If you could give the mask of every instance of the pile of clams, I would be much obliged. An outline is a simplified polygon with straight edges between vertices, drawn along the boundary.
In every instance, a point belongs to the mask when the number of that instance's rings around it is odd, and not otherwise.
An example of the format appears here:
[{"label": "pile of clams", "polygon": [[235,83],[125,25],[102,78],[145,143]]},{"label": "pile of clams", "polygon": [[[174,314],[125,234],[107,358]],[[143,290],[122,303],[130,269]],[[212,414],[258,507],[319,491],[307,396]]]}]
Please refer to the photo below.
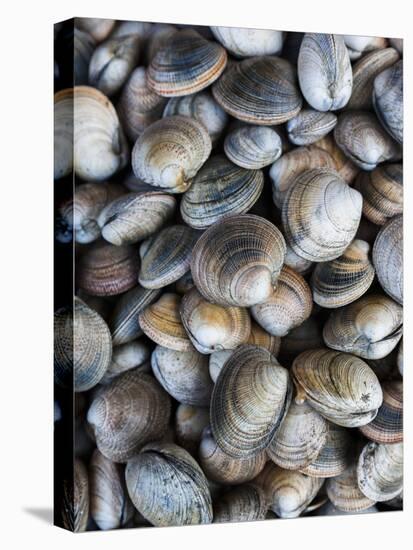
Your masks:
[{"label": "pile of clams", "polygon": [[76,19],[71,31],[74,48],[74,83],[69,86],[57,61],[55,107],[56,258],[75,256],[74,301],[58,300],[55,315],[55,430],[62,429],[65,419],[64,395],[75,392],[75,462],[73,483],[63,486],[62,524],[76,531],[144,526],[169,526],[384,511],[402,508],[403,472],[403,162],[403,65],[401,41],[386,38],[146,23],[97,19]]}]

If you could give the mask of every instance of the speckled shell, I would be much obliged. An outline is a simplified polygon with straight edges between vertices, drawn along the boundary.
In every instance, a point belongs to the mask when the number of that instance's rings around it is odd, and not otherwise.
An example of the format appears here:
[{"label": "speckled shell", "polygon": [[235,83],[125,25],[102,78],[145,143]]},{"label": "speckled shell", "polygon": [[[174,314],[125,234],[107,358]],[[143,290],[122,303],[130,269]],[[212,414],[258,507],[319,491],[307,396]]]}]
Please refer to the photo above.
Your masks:
[{"label": "speckled shell", "polygon": [[284,33],[281,31],[262,29],[255,29],[231,27],[221,27],[211,26],[211,30],[216,39],[223,45],[228,52],[237,57],[248,57],[262,55],[272,55],[280,53],[283,45]]},{"label": "speckled shell", "polygon": [[159,96],[170,97],[182,96],[195,93],[207,87],[217,79],[224,70],[227,62],[227,54],[224,48],[215,42],[207,40],[197,32],[191,29],[186,29],[171,34],[151,60],[148,70],[148,84]]},{"label": "speckled shell", "polygon": [[380,283],[386,293],[399,303],[403,304],[403,218],[401,215],[393,218],[383,226],[376,238],[373,249],[373,263]]},{"label": "speckled shell", "polygon": [[280,136],[274,129],[267,127],[246,125],[242,125],[228,133],[225,138],[224,147],[225,153],[230,161],[243,168],[254,170],[262,168],[276,161],[282,155],[282,144]]},{"label": "speckled shell", "polygon": [[374,294],[365,296],[350,305],[338,309],[332,312],[324,326],[323,337],[327,346],[336,350],[354,354],[365,359],[380,359],[389,354],[396,346],[402,337],[403,323],[403,308],[385,295]]},{"label": "speckled shell", "polygon": [[192,179],[207,159],[211,151],[211,142],[208,132],[201,123],[188,117],[178,116],[164,118],[154,123],[143,132],[136,142],[132,152],[132,166],[135,176],[147,183],[173,193],[181,193],[187,190],[191,184]]},{"label": "speckled shell", "polygon": [[141,268],[139,274],[139,282],[143,287],[151,289],[164,287],[176,281],[189,270],[192,250],[200,234],[196,231],[184,225],[174,225],[165,228],[155,235],[144,254],[141,263]]},{"label": "speckled shell", "polygon": [[355,60],[362,56],[364,52],[365,53],[370,51],[375,50],[381,49],[386,47],[388,43],[386,38],[380,37],[369,36],[351,35],[343,35],[343,38],[349,52],[350,58],[351,60]]},{"label": "speckled shell", "polygon": [[387,444],[399,443],[403,441],[403,386],[402,381],[394,380],[392,381],[386,381],[382,384],[383,394],[383,404],[379,409],[376,417],[372,422],[360,428],[364,436],[373,441],[378,443]]},{"label": "speckled shell", "polygon": [[220,449],[212,435],[210,429],[206,428],[203,433],[199,449],[199,458],[201,467],[209,479],[218,483],[226,485],[233,485],[248,482],[255,478],[263,469],[267,460],[267,456],[264,450],[254,456],[243,458],[235,458],[230,456]]},{"label": "speckled shell", "polygon": [[356,464],[350,466],[340,475],[327,480],[326,487],[327,495],[334,506],[339,510],[345,512],[357,513],[366,510],[375,504],[375,500],[366,497],[360,490],[358,486]]},{"label": "speckled shell", "polygon": [[172,217],[176,207],[176,201],[174,197],[165,193],[158,191],[153,191],[138,193],[128,193],[109,203],[100,213],[98,220],[99,225],[102,231],[102,237],[109,242],[117,246],[134,243],[146,238],[160,230],[163,225]]},{"label": "speckled shell", "polygon": [[90,498],[90,510],[92,518],[101,530],[115,529],[125,525],[132,517],[134,512],[134,508],[127,493],[124,478],[124,470],[121,465],[113,463],[105,457],[96,449],[92,456],[89,468]]},{"label": "speckled shell", "polygon": [[191,262],[191,270],[194,281],[198,289],[207,300],[222,305],[250,306],[263,301],[271,295],[281,270],[285,254],[285,242],[281,233],[275,226],[265,219],[255,215],[239,215],[226,218],[218,222],[206,230],[197,242],[193,250]]},{"label": "speckled shell", "polygon": [[176,442],[194,456],[197,456],[197,450],[202,437],[202,433],[209,423],[209,408],[190,406],[192,405],[179,404],[176,411],[174,427],[175,427]]},{"label": "speckled shell", "polygon": [[182,218],[189,225],[197,229],[205,229],[225,216],[246,213],[255,203],[261,194],[264,184],[264,174],[259,170],[248,170],[239,167],[228,160],[222,155],[211,156],[195,177],[191,186],[183,196],[180,207]]},{"label": "speckled shell", "polygon": [[286,416],[267,449],[267,454],[273,462],[284,469],[295,470],[299,470],[311,464],[317,457],[326,441],[328,429],[328,422],[309,405],[305,402],[299,403],[293,400],[289,408]]},{"label": "speckled shell", "polygon": [[324,169],[314,169],[301,174],[286,195],[282,210],[282,220],[285,238],[295,253],[307,260],[318,262],[325,262],[339,257],[353,240],[360,221],[362,210],[362,197],[360,193],[347,185],[335,171]]},{"label": "speckled shell", "polygon": [[208,90],[197,93],[177,98],[170,98],[163,112],[164,117],[179,115],[190,117],[195,119],[205,126],[210,136],[213,147],[217,143],[228,121],[228,116],[225,112],[216,102]]},{"label": "speckled shell", "polygon": [[226,453],[233,457],[238,458],[255,456],[268,446],[279,426],[284,418],[291,400],[291,385],[288,373],[268,351],[251,345],[244,345],[238,347],[226,363],[219,375],[213,390],[211,402],[211,426],[213,435],[219,447]]},{"label": "speckled shell", "polygon": [[403,143],[403,61],[401,60],[383,71],[375,78],[373,88],[373,106],[380,121],[391,136],[399,143]]},{"label": "speckled shell", "polygon": [[265,493],[263,489],[257,485],[253,484],[247,484],[231,489],[214,502],[214,523],[253,521],[264,520],[268,507]]},{"label": "speckled shell", "polygon": [[150,351],[148,346],[144,341],[134,340],[134,341],[119,345],[114,347],[111,362],[100,383],[109,383],[117,376],[131,369],[138,367],[142,370],[150,370],[148,362],[150,358]]},{"label": "speckled shell", "polygon": [[178,295],[171,293],[165,293],[154,303],[148,306],[138,317],[139,324],[142,330],[151,340],[164,347],[178,351],[191,351],[193,347],[187,334],[182,324],[180,314],[180,304],[181,300]]},{"label": "speckled shell", "polygon": [[310,405],[327,419],[341,426],[348,427],[356,427],[369,423],[375,417],[383,399],[380,383],[372,370],[364,361],[352,355],[324,349],[304,351],[293,361],[292,373],[295,383],[303,390]]},{"label": "speckled shell", "polygon": [[312,274],[311,283],[314,301],[323,308],[335,308],[344,306],[356,300],[366,292],[372,283],[374,278],[375,272],[374,268],[369,258],[370,247],[368,243],[359,239],[355,239],[344,252],[342,256],[334,260],[317,264]]},{"label": "speckled shell", "polygon": [[98,42],[100,42],[109,36],[115,25],[115,20],[113,19],[93,18],[85,17],[75,18],[75,26],[87,32]]},{"label": "speckled shell", "polygon": [[74,99],[73,88],[61,90],[54,95],[54,179],[59,179],[71,173],[73,165],[73,136],[74,126],[73,122],[74,110]]},{"label": "speckled shell", "polygon": [[291,330],[287,335],[281,339],[281,345],[279,354],[282,361],[290,362],[302,352],[311,349],[322,347],[324,345],[322,336],[322,332],[318,321],[312,315],[309,318],[296,328]]},{"label": "speckled shell", "polygon": [[88,293],[95,296],[106,296],[117,295],[126,291],[136,285],[138,281],[139,266],[140,265],[138,251],[129,246],[115,246],[104,242],[100,242],[93,245],[80,259],[78,264],[77,281],[80,287]]},{"label": "speckled shell", "polygon": [[353,162],[363,170],[369,171],[374,169],[380,163],[391,160],[399,160],[401,156],[401,151],[398,145],[382,127],[376,117],[372,113],[365,111],[347,111],[341,113],[338,118],[338,122],[334,130],[334,136],[337,144],[341,149],[345,155],[349,157]]},{"label": "speckled shell", "polygon": [[265,125],[281,124],[298,114],[302,105],[302,99],[299,91],[295,69],[288,61],[275,56],[252,57],[243,61],[231,64],[220,79],[213,85],[212,90],[215,99],[227,113],[242,121],[254,124]]},{"label": "speckled shell", "polygon": [[307,33],[302,40],[297,63],[298,77],[302,93],[310,106],[319,111],[325,111],[341,109],[347,104],[350,98],[352,89],[352,69],[347,49],[342,36],[330,34],[314,33]]},{"label": "speckled shell", "polygon": [[64,308],[57,310],[54,315],[54,379],[58,385],[67,388],[73,387],[76,392],[89,390],[100,382],[111,362],[112,350],[112,343],[109,328],[99,314],[90,308],[76,296],[74,302],[74,309]]},{"label": "speckled shell", "polygon": [[369,172],[360,172],[355,183],[355,188],[359,190],[363,196],[363,213],[365,217],[373,223],[379,225],[383,225],[393,217],[403,212],[403,169],[402,164],[384,164]]},{"label": "speckled shell", "polygon": [[154,350],[152,354],[151,361],[152,369],[155,376],[164,389],[176,400],[181,403],[194,406],[205,407],[209,405],[213,384],[209,376],[208,363],[208,358],[198,352],[194,349],[186,352],[172,350],[158,345]]},{"label": "speckled shell", "polygon": [[299,112],[297,116],[288,121],[286,127],[289,140],[294,144],[298,146],[303,146],[313,144],[333,130],[337,122],[337,118],[336,115],[330,112],[322,112],[311,109],[304,109]]},{"label": "speckled shell", "polygon": [[292,329],[300,325],[310,316],[313,304],[312,300],[311,289],[303,277],[287,266],[283,266],[277,281],[277,285],[273,293],[270,298],[261,303],[251,307],[251,314],[257,323],[269,333],[275,336],[283,337]]},{"label": "speckled shell", "polygon": [[141,447],[149,441],[159,439],[163,436],[167,429],[171,410],[171,401],[168,395],[151,375],[145,373],[141,373],[135,369],[127,372],[117,377],[108,385],[101,389],[93,400],[87,414],[87,419],[93,430],[99,451],[107,458],[115,462],[125,462],[137,453]]},{"label": "speckled shell", "polygon": [[367,444],[362,451],[358,462],[357,473],[358,487],[363,494],[370,499],[376,501],[381,502],[393,499],[403,491],[403,443],[387,444],[380,444],[372,442]]},{"label": "speckled shell", "polygon": [[167,100],[159,96],[148,87],[147,82],[147,71],[145,67],[140,66],[133,70],[124,86],[123,86],[118,105],[118,113],[124,129],[130,140],[134,142],[143,132],[150,125],[161,117]]},{"label": "speckled shell", "polygon": [[116,112],[112,104],[106,96],[95,88],[84,86],[76,86],[74,90],[74,101],[72,109],[73,123],[73,161],[75,174],[86,181],[101,181],[109,178],[116,172],[125,166],[129,157],[129,149]]}]

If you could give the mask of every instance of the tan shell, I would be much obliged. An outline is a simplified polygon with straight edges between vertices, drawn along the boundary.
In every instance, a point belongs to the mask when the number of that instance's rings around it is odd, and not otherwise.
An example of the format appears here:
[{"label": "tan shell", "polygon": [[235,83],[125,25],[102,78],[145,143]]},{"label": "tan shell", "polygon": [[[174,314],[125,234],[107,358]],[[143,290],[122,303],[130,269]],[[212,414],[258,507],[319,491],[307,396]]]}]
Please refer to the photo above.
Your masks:
[{"label": "tan shell", "polygon": [[135,176],[147,183],[173,193],[181,193],[187,190],[191,184],[192,179],[207,159],[211,151],[211,140],[207,131],[201,123],[188,117],[178,116],[164,118],[154,123],[143,132],[136,142],[132,152],[132,166]]},{"label": "tan shell", "polygon": [[[114,347],[111,362],[100,383],[105,384],[109,383],[117,376],[127,371],[138,367],[142,370],[146,370],[150,356],[150,350],[148,346],[144,341],[139,340],[135,340],[130,342],[123,344]],[[149,372],[150,367],[148,369]]]},{"label": "tan shell", "polygon": [[257,485],[253,484],[246,484],[230,490],[214,502],[214,523],[254,521],[265,519],[268,507],[266,497],[264,490]]},{"label": "tan shell", "polygon": [[403,441],[403,382],[396,380],[391,381],[386,381],[382,384],[383,396],[383,404],[379,409],[376,417],[372,422],[360,428],[364,436],[377,443],[388,444],[399,443]]},{"label": "tan shell", "polygon": [[277,281],[277,285],[273,293],[268,300],[251,307],[251,315],[260,326],[270,334],[277,336],[283,337],[292,329],[300,325],[310,316],[313,307],[311,291],[309,286],[303,277],[285,265],[282,269]]},{"label": "tan shell", "polygon": [[191,351],[193,347],[187,334],[182,324],[180,316],[180,297],[172,293],[165,293],[154,303],[148,306],[138,317],[139,324],[143,332],[152,340],[158,344],[167,348],[178,351]]},{"label": "tan shell", "polygon": [[400,304],[403,304],[403,216],[400,215],[393,218],[384,225],[378,234],[373,247],[373,262],[378,279],[385,292]]},{"label": "tan shell", "polygon": [[355,60],[362,56],[364,53],[369,52],[373,50],[378,50],[386,47],[388,43],[386,38],[380,37],[369,36],[351,35],[343,35],[344,41],[349,51],[350,59]]},{"label": "tan shell", "polygon": [[373,103],[375,111],[380,121],[389,134],[399,143],[403,144],[403,60],[400,60],[377,75],[374,81],[373,90]]},{"label": "tan shell", "polygon": [[291,385],[288,373],[268,351],[251,345],[243,345],[238,347],[226,363],[214,386],[211,402],[211,426],[213,435],[219,447],[226,453],[235,458],[239,458],[255,456],[268,446],[279,426],[284,418],[291,400]]},{"label": "tan shell", "polygon": [[174,399],[183,404],[202,407],[208,406],[210,401],[213,385],[209,375],[208,364],[208,358],[198,352],[194,349],[186,352],[169,349],[158,345],[152,353],[151,362],[153,372],[158,381],[162,386]]},{"label": "tan shell", "polygon": [[317,264],[312,274],[311,283],[314,302],[325,308],[335,308],[344,306],[356,300],[366,292],[373,282],[375,271],[373,266],[369,258],[370,247],[368,243],[359,239],[355,239],[348,247],[340,257],[334,260]]},{"label": "tan shell", "polygon": [[304,146],[313,144],[333,130],[337,122],[337,118],[336,115],[330,112],[322,112],[311,109],[302,109],[297,116],[288,121],[286,127],[289,140],[294,144],[298,146]]},{"label": "tan shell", "polygon": [[277,357],[279,352],[281,343],[281,339],[277,336],[272,335],[259,326],[258,324],[252,321],[251,324],[251,331],[247,343],[253,345],[261,347],[267,349],[273,356]]},{"label": "tan shell", "polygon": [[225,153],[231,162],[245,169],[255,170],[260,169],[276,161],[282,155],[282,144],[281,139],[277,132],[272,128],[259,126],[242,125],[228,133],[225,138],[224,147]]},{"label": "tan shell", "polygon": [[205,300],[196,288],[192,288],[182,299],[181,308],[181,316],[183,325],[190,339],[197,350],[205,355],[213,352],[231,349],[235,349],[239,345],[247,342],[250,334],[251,328],[250,318],[247,309],[235,306],[225,307],[211,303]]},{"label": "tan shell", "polygon": [[193,250],[191,262],[191,271],[196,286],[207,300],[226,306],[250,306],[263,301],[271,295],[282,267],[285,254],[285,243],[281,232],[272,224],[265,219],[255,215],[244,215],[242,216],[232,216],[218,222],[206,230],[196,244]]},{"label": "tan shell", "polygon": [[333,136],[335,132],[332,132],[316,142],[309,148],[311,149],[315,147],[324,151],[328,152],[333,159],[335,165],[335,169],[342,178],[350,185],[360,170],[359,167],[354,164],[351,159],[346,156],[341,150],[337,144]]},{"label": "tan shell", "polygon": [[370,499],[379,502],[390,500],[399,495],[403,489],[403,443],[387,444],[380,444],[371,442],[364,447],[359,458],[357,469],[357,477],[359,490]]},{"label": "tan shell", "polygon": [[294,359],[302,352],[310,349],[314,349],[324,346],[322,332],[318,321],[315,317],[311,316],[309,318],[296,328],[291,330],[286,336],[281,339],[281,345],[279,355],[282,361],[289,363]]},{"label": "tan shell", "polygon": [[228,52],[237,57],[248,57],[260,55],[268,55],[279,54],[282,50],[284,35],[282,31],[262,29],[257,29],[230,27],[211,26],[211,30],[214,36],[225,48]]},{"label": "tan shell", "polygon": [[209,423],[209,409],[202,407],[196,407],[189,405],[179,404],[176,411],[174,424],[177,443],[184,448],[194,456],[197,456],[197,450],[202,437],[202,433]]},{"label": "tan shell", "polygon": [[66,176],[71,173],[73,166],[73,127],[74,99],[73,88],[58,91],[54,96],[54,179],[58,179]]},{"label": "tan shell", "polygon": [[75,18],[75,26],[78,28],[87,32],[98,42],[102,41],[109,36],[115,25],[115,20],[113,19],[92,18],[86,17]]},{"label": "tan shell", "polygon": [[87,420],[93,429],[99,451],[107,458],[115,462],[125,462],[137,453],[142,446],[149,441],[159,439],[163,436],[167,429],[171,410],[171,401],[168,395],[151,375],[145,373],[141,373],[135,369],[118,376],[108,385],[101,389],[92,402],[87,414]]},{"label": "tan shell", "polygon": [[303,390],[310,405],[327,419],[341,426],[348,427],[357,427],[368,423],[376,416],[378,408],[381,406],[383,397],[380,383],[371,368],[362,360],[352,355],[324,349],[304,351],[294,361],[292,367],[292,376],[297,386]]},{"label": "tan shell", "polygon": [[402,337],[403,323],[403,310],[401,306],[386,296],[376,294],[363,297],[349,305],[332,312],[324,326],[323,337],[327,347],[353,354],[366,359],[380,359],[389,354],[396,346]]},{"label": "tan shell", "polygon": [[343,473],[338,476],[328,479],[326,483],[326,489],[328,497],[334,506],[339,510],[345,512],[357,513],[368,509],[375,504],[375,500],[366,497],[359,489],[357,481],[357,473],[356,464],[353,464],[346,469]]}]

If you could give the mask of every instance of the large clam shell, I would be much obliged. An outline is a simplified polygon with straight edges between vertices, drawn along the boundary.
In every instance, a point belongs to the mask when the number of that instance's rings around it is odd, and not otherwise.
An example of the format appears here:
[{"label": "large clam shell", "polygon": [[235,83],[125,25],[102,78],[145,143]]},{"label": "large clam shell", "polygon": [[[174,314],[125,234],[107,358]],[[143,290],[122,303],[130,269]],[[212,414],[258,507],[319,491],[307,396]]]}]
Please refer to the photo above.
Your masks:
[{"label": "large clam shell", "polygon": [[392,66],[384,70],[375,78],[373,88],[373,104],[377,115],[383,125],[391,136],[399,143],[403,143],[403,61],[401,60]]},{"label": "large clam shell", "polygon": [[264,167],[276,161],[282,155],[282,144],[280,136],[273,128],[267,127],[247,125],[242,125],[228,133],[225,138],[224,147],[225,153],[232,162],[241,167],[252,170],[256,170]]},{"label": "large clam shell", "polygon": [[267,502],[266,495],[263,489],[255,484],[245,484],[234,488],[225,493],[224,495],[214,502],[214,523],[235,522],[251,521],[264,520],[267,512]]},{"label": "large clam shell", "polygon": [[73,157],[74,105],[74,97],[73,88],[61,90],[54,95],[54,179],[58,179],[66,176],[71,173],[73,166]]},{"label": "large clam shell", "polygon": [[384,225],[378,234],[373,246],[373,263],[380,283],[386,293],[399,303],[403,305],[403,217],[400,215],[394,217]]},{"label": "large clam shell", "polygon": [[380,444],[372,442],[364,446],[359,459],[357,469],[357,474],[358,486],[361,492],[367,497],[372,500],[380,502],[390,500],[399,495],[403,489],[403,443],[387,444]]},{"label": "large clam shell", "polygon": [[231,27],[221,27],[211,26],[211,30],[216,39],[233,55],[237,57],[247,57],[263,55],[272,55],[280,53],[283,45],[284,33],[281,31],[262,29],[255,29]]},{"label": "large clam shell", "polygon": [[327,480],[326,487],[327,495],[334,506],[339,510],[344,512],[357,513],[368,509],[375,504],[376,501],[369,498],[360,491],[357,481],[357,471],[356,464],[351,464],[344,472],[337,476]]},{"label": "large clam shell", "polygon": [[360,430],[368,439],[378,443],[385,444],[400,443],[403,439],[403,385],[401,381],[395,380],[386,381],[382,384],[383,394],[383,404],[379,409],[377,415],[373,421],[366,425],[361,427]]},{"label": "large clam shell", "polygon": [[313,144],[333,130],[337,122],[337,118],[335,114],[330,112],[322,112],[311,109],[303,109],[298,114],[298,115],[288,121],[286,127],[289,139],[294,145],[303,146]]}]

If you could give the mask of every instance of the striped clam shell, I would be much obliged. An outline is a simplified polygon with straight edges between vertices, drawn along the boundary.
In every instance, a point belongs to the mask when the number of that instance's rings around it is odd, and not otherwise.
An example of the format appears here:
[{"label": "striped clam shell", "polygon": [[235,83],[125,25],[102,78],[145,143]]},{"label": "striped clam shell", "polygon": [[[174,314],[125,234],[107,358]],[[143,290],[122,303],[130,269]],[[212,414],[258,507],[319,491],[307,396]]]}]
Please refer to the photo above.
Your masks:
[{"label": "striped clam shell", "polygon": [[322,307],[329,308],[335,308],[344,306],[356,300],[366,292],[372,283],[374,278],[375,272],[374,268],[369,258],[370,247],[368,243],[359,239],[355,239],[338,259],[316,264],[315,268],[312,274],[311,283],[314,301]]},{"label": "striped clam shell", "polygon": [[357,468],[357,478],[360,491],[369,499],[380,502],[391,500],[400,494],[403,489],[403,443],[385,444],[379,444],[372,441],[364,447],[360,455]]},{"label": "striped clam shell", "polygon": [[302,109],[298,114],[298,115],[288,121],[286,127],[289,140],[294,144],[298,146],[303,146],[313,144],[333,130],[337,122],[337,118],[335,114],[330,112],[322,112],[311,109]]},{"label": "striped clam shell", "polygon": [[250,306],[263,301],[271,295],[282,267],[285,254],[285,241],[280,231],[267,220],[258,216],[246,214],[232,216],[219,221],[205,231],[196,244],[193,250],[191,262],[191,270],[194,281],[198,289],[205,298],[211,302],[226,306]]},{"label": "striped clam shell", "polygon": [[280,53],[283,45],[284,33],[281,31],[262,29],[255,29],[231,27],[221,27],[211,26],[211,30],[216,39],[223,45],[228,52],[237,57],[248,57],[260,55],[272,55]]},{"label": "striped clam shell", "polygon": [[189,95],[206,88],[218,78],[224,70],[227,62],[227,54],[224,48],[215,42],[209,41],[192,29],[177,31],[170,35],[151,60],[148,70],[148,86],[160,96],[169,97]]},{"label": "striped clam shell", "polygon": [[336,350],[354,354],[365,359],[380,359],[386,356],[396,347],[402,336],[403,326],[403,310],[401,306],[385,295],[374,294],[363,297],[351,304],[333,311],[324,326],[323,337],[325,342],[328,347]]},{"label": "striped clam shell", "polygon": [[106,384],[112,381],[117,376],[131,369],[138,368],[142,371],[146,372],[150,370],[149,360],[150,358],[150,350],[147,344],[142,340],[135,340],[124,344],[118,345],[113,348],[112,360],[101,381],[102,384]]},{"label": "striped clam shell", "polygon": [[344,41],[348,49],[351,60],[355,60],[361,57],[365,53],[369,52],[373,50],[377,50],[382,49],[387,47],[388,43],[387,39],[382,37],[367,36],[355,35],[343,35]]},{"label": "striped clam shell", "polygon": [[383,404],[379,409],[376,418],[370,423],[360,428],[364,436],[377,443],[386,444],[400,443],[403,439],[403,385],[401,381],[395,380],[386,381],[382,384],[383,394]]},{"label": "striped clam shell", "polygon": [[347,104],[350,98],[352,89],[352,69],[347,49],[342,36],[330,34],[314,33],[307,33],[302,40],[297,63],[298,77],[302,93],[310,106],[319,111],[325,111],[341,109]]},{"label": "striped clam shell", "polygon": [[279,365],[278,361],[266,350],[249,345],[243,345],[238,347],[226,363],[219,375],[213,390],[211,402],[211,426],[213,435],[219,447],[226,453],[235,458],[247,457],[256,455],[268,446],[279,426],[284,418],[291,400],[291,384],[287,370]]},{"label": "striped clam shell", "polygon": [[246,484],[231,489],[214,502],[214,523],[232,522],[255,521],[264,519],[268,508],[264,490],[256,484]]},{"label": "striped clam shell", "polygon": [[224,143],[224,147],[225,153],[229,160],[241,167],[252,170],[256,170],[264,167],[276,161],[282,155],[282,144],[280,136],[273,128],[259,126],[243,125],[227,133]]},{"label": "striped clam shell", "polygon": [[303,351],[294,361],[292,367],[292,375],[295,383],[305,392],[306,398],[311,406],[327,419],[336,424],[346,427],[357,427],[368,423],[376,416],[378,408],[381,406],[383,397],[380,383],[372,370],[364,361],[352,355],[325,349]]},{"label": "striped clam shell", "polygon": [[403,304],[403,217],[400,215],[394,217],[384,225],[378,234],[373,246],[373,263],[380,283],[386,293],[399,303]]},{"label": "striped clam shell", "polygon": [[180,208],[183,220],[189,225],[197,229],[205,229],[225,216],[233,214],[241,214],[247,212],[257,201],[262,191],[264,184],[264,176],[260,170],[248,170],[238,167],[221,155],[210,157],[194,178],[191,186],[183,196]]},{"label": "striped clam shell", "polygon": [[380,121],[391,136],[399,143],[403,143],[403,61],[401,60],[383,71],[375,78],[373,88],[373,103],[375,111]]},{"label": "striped clam shell", "polygon": [[362,197],[360,193],[347,185],[335,171],[324,169],[314,169],[302,173],[288,192],[283,205],[282,214],[282,221],[286,240],[296,254],[308,260],[316,262],[325,262],[339,257],[353,240],[360,221],[362,210]]},{"label": "striped clam shell", "polygon": [[231,65],[217,82],[212,86],[212,92],[216,100],[226,112],[237,119],[253,124],[264,125],[270,125],[281,124],[294,117],[301,110],[302,100],[298,87],[295,68],[287,60],[274,56],[262,56],[249,58]]},{"label": "striped clam shell", "polygon": [[362,493],[358,486],[357,479],[357,469],[356,464],[351,464],[344,472],[337,476],[327,480],[326,487],[327,495],[334,506],[340,511],[345,512],[357,513],[368,509],[375,504],[376,501],[369,498]]}]

